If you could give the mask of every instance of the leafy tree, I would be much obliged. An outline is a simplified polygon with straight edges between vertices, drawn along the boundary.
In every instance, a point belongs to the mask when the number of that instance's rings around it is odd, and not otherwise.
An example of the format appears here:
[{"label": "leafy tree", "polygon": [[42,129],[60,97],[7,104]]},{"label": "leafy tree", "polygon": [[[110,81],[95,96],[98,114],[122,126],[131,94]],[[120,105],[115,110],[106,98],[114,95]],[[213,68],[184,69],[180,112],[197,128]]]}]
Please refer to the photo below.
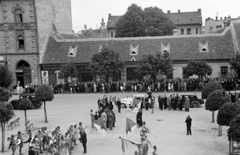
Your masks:
[{"label": "leafy tree", "polygon": [[235,55],[237,56],[231,58],[230,62],[231,68],[232,69],[236,72],[235,73],[239,74],[238,75],[238,78],[240,78],[240,54],[239,53]]},{"label": "leafy tree", "polygon": [[0,88],[0,104],[3,103],[7,102],[10,98],[10,94],[4,89],[6,88]]},{"label": "leafy tree", "polygon": [[114,74],[114,72],[120,72],[124,67],[124,63],[120,57],[118,53],[116,53],[108,47],[104,46],[101,51],[102,52],[94,54],[91,58],[90,65],[89,65],[91,69],[93,75],[105,75],[108,82],[108,76]]},{"label": "leafy tree", "polygon": [[25,126],[27,130],[27,120],[28,122],[27,116],[27,112],[26,111],[30,109],[33,109],[33,105],[31,101],[28,99],[22,99],[19,103],[19,108],[22,110],[24,110],[25,120]]},{"label": "leafy tree", "polygon": [[0,87],[8,88],[12,83],[13,82],[12,73],[12,71],[11,73],[7,66],[3,65],[0,65]]},{"label": "leafy tree", "polygon": [[65,81],[66,82],[67,82],[66,79],[67,81],[68,77],[76,77],[78,75],[78,71],[76,66],[74,62],[68,62],[70,63],[62,64],[62,65],[60,69],[59,77],[60,79],[64,79]]},{"label": "leafy tree", "polygon": [[4,152],[5,140],[5,126],[8,121],[14,116],[13,108],[11,104],[8,103],[4,104],[6,103],[1,103],[0,106],[0,119],[2,134],[2,150],[0,151]]},{"label": "leafy tree", "polygon": [[35,98],[38,100],[43,102],[44,104],[44,111],[45,119],[45,123],[48,123],[47,117],[46,106],[46,102],[48,101],[52,101],[54,98],[54,94],[52,88],[50,86],[43,84],[41,85],[40,85],[37,89],[35,93]]},{"label": "leafy tree", "polygon": [[136,5],[137,4],[132,4],[132,5],[128,7],[127,12],[120,18],[116,24],[116,33],[115,37],[136,37],[145,36],[146,34],[146,27],[144,21],[144,15],[143,11],[141,7]]},{"label": "leafy tree", "polygon": [[143,55],[139,61],[138,62],[137,68],[136,71],[144,76],[148,75],[150,76],[152,80],[156,80],[157,75],[160,74],[165,75],[169,75],[172,71],[172,62],[171,57],[167,54],[169,53],[160,54],[162,53],[158,53],[155,55],[150,54],[146,55]]},{"label": "leafy tree", "polygon": [[230,139],[239,143],[240,141],[240,114],[238,115],[234,118],[232,119],[230,123],[230,127],[228,131],[228,135],[229,139]]},{"label": "leafy tree", "polygon": [[128,7],[127,12],[120,18],[116,24],[116,37],[132,37],[151,36],[155,36],[172,35],[173,31],[174,27],[175,29],[176,27],[166,14],[160,9],[157,7],[151,7],[145,8],[143,11],[141,7],[136,5],[137,4],[132,4],[132,5]]},{"label": "leafy tree", "polygon": [[224,89],[222,87],[218,82],[214,81],[211,81],[206,84],[204,86],[202,90],[202,99],[207,99],[208,95],[215,90]]},{"label": "leafy tree", "polygon": [[223,90],[219,89],[221,90],[215,90],[208,95],[205,105],[206,106],[206,110],[212,111],[212,123],[214,123],[214,112],[218,110],[219,110],[219,109],[223,104],[227,102],[231,102],[231,97],[223,92]]},{"label": "leafy tree", "polygon": [[237,104],[230,102],[226,102],[228,103],[223,104],[219,110],[218,112],[217,119],[217,123],[220,125],[225,126],[229,126],[231,121],[236,115],[240,114],[240,105],[238,102]]},{"label": "leafy tree", "polygon": [[146,33],[147,36],[159,36],[172,35],[173,33],[173,29],[177,28],[176,27],[172,21],[170,19],[162,10],[157,7],[147,7],[149,8],[145,8],[143,12],[145,16],[144,15],[145,19]]},{"label": "leafy tree", "polygon": [[212,67],[210,66],[205,62],[201,60],[193,60],[189,61],[189,62],[186,68],[184,68],[184,72],[189,76],[196,75],[200,78],[206,77],[206,75],[211,75],[212,73]]}]

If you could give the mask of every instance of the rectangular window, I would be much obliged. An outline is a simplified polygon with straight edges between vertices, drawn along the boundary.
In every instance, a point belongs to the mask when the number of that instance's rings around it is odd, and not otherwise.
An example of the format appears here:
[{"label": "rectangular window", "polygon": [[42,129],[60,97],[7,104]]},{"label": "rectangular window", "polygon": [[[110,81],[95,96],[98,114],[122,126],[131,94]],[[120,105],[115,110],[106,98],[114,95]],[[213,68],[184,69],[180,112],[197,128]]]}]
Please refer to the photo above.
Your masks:
[{"label": "rectangular window", "polygon": [[196,34],[198,34],[198,28],[196,28]]},{"label": "rectangular window", "polygon": [[184,35],[184,29],[181,29],[181,35]]},{"label": "rectangular window", "polygon": [[191,33],[191,28],[187,28],[187,35],[190,35]]},{"label": "rectangular window", "polygon": [[227,75],[228,71],[228,66],[221,66],[220,70],[221,72],[221,77],[225,77]]},{"label": "rectangular window", "polygon": [[18,23],[22,23],[23,21],[22,10],[18,9],[17,9],[14,11],[15,15],[15,22]]},{"label": "rectangular window", "polygon": [[18,49],[21,50],[25,48],[24,34],[24,32],[22,31],[17,31],[17,39],[16,37]]}]

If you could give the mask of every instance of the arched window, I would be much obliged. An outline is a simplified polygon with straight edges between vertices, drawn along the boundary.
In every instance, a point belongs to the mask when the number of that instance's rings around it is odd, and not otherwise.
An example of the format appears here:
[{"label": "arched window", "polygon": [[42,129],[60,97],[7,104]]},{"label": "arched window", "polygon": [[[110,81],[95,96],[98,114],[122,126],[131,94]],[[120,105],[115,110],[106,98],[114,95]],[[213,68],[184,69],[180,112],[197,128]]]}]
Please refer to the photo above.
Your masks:
[{"label": "arched window", "polygon": [[20,9],[15,9],[14,13],[15,15],[15,22],[18,23],[22,23],[23,21],[22,10]]},{"label": "arched window", "polygon": [[19,35],[18,38],[18,48],[20,49],[24,49],[24,39],[22,35]]}]

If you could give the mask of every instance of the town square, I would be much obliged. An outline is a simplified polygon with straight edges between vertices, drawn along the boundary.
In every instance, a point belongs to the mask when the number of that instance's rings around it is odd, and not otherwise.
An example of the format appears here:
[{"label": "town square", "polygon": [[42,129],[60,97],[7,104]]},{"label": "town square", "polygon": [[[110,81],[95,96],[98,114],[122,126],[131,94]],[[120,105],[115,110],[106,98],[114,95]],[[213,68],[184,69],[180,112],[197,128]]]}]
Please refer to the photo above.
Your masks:
[{"label": "town square", "polygon": [[105,0],[101,2],[96,0],[81,1],[77,0],[0,0],[0,132],[0,150],[3,155],[72,155],[84,154],[99,155],[240,155],[240,17],[238,0],[232,0],[227,4],[214,0],[210,1],[184,0],[180,1],[172,0],[165,1],[151,0],[147,1],[139,0]]}]

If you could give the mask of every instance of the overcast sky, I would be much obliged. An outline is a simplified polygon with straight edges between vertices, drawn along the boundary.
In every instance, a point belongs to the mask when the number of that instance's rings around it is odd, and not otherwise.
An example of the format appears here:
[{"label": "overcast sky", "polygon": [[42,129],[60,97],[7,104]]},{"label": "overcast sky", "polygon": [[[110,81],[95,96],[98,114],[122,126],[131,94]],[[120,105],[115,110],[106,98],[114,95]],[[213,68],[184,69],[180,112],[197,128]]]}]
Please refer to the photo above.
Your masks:
[{"label": "overcast sky", "polygon": [[123,15],[131,4],[134,3],[140,6],[144,9],[145,7],[156,6],[163,10],[166,14],[169,9],[172,12],[177,12],[179,9],[181,12],[196,11],[199,7],[202,11],[203,23],[204,26],[205,20],[207,17],[215,18],[218,13],[218,17],[223,17],[229,15],[234,18],[240,16],[240,0],[71,0],[72,4],[72,15],[73,29],[77,32],[83,29],[85,23],[89,27],[96,29],[96,26],[100,27],[101,20],[103,17],[106,24],[109,12],[113,15]]}]

